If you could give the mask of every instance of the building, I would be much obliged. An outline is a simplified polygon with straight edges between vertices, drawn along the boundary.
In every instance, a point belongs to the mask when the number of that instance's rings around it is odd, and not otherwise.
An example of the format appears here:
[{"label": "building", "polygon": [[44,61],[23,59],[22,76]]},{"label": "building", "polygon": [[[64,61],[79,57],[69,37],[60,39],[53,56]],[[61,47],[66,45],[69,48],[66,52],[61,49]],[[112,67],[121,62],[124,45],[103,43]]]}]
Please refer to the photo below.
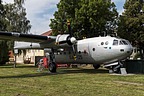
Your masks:
[{"label": "building", "polygon": [[[34,63],[35,61],[35,56],[44,56],[44,50],[36,49],[28,49],[24,50],[21,50],[21,54],[17,54],[16,59],[16,63]],[[40,35],[46,36],[50,36],[52,34],[52,30],[45,32],[42,34]],[[19,44],[21,43],[19,42],[18,42]]]}]

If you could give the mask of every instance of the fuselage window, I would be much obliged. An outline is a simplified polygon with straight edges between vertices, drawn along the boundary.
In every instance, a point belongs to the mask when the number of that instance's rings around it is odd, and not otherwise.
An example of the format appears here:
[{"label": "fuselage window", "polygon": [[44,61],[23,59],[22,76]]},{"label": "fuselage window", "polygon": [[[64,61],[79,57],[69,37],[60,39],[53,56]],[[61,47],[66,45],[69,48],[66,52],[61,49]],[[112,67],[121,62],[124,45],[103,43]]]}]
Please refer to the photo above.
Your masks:
[{"label": "fuselage window", "polygon": [[113,45],[118,45],[118,40],[113,40]]},{"label": "fuselage window", "polygon": [[104,42],[101,42],[101,45],[104,45]]},{"label": "fuselage window", "polygon": [[108,41],[107,42],[106,40],[105,45],[108,45]]},{"label": "fuselage window", "polygon": [[94,51],[95,51],[95,48],[91,49]]}]

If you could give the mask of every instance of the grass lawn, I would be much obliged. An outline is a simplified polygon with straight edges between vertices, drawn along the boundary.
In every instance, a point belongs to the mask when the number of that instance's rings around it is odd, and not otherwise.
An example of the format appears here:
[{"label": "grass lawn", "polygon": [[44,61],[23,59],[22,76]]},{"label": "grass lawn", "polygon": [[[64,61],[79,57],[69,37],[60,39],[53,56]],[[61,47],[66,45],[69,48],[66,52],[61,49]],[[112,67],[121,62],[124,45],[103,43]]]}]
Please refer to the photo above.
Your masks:
[{"label": "grass lawn", "polygon": [[144,96],[144,75],[136,74],[138,75],[130,75],[126,76],[116,75],[112,75],[108,73],[108,70],[103,69],[95,70],[91,68],[67,68],[69,69],[63,68],[59,68],[55,74],[49,73],[46,69],[41,72],[37,72],[37,68],[29,65],[18,65],[18,67],[14,69],[12,65],[6,65],[4,66],[0,66],[0,96]]}]

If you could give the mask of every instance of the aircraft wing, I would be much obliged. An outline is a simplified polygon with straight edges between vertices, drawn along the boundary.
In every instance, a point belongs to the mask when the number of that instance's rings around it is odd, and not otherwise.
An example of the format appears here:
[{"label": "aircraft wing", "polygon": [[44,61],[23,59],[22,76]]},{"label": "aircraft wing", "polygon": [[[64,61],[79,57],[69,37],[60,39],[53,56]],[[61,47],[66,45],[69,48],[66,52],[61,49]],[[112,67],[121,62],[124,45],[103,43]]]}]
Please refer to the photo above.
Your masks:
[{"label": "aircraft wing", "polygon": [[25,34],[13,32],[4,32],[0,31],[0,39],[7,40],[21,41],[28,42],[40,43],[43,42],[52,42],[56,40],[56,36],[45,36],[39,35],[29,34]]},{"label": "aircraft wing", "polygon": [[71,37],[70,40],[68,39],[69,35],[65,35],[53,36],[47,36],[37,35],[31,34],[27,34],[12,32],[6,32],[0,31],[0,39],[3,40],[9,40],[18,41],[29,42],[29,43],[21,45],[14,46],[16,47],[14,48],[21,49],[29,49],[40,48],[38,49],[43,48],[68,48],[73,46],[69,45],[68,46],[68,42],[70,42],[72,44],[75,39],[73,41],[73,37],[71,41]]}]

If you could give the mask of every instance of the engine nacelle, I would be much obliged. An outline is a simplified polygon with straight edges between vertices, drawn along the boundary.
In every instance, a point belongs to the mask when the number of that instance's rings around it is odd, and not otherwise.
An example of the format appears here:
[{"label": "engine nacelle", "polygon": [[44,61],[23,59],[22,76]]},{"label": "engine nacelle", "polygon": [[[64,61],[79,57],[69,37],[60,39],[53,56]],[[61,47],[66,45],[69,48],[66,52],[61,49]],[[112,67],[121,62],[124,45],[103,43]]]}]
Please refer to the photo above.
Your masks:
[{"label": "engine nacelle", "polygon": [[62,35],[58,35],[56,39],[56,44],[60,46],[69,46],[75,44],[77,40],[73,37],[72,37],[68,34],[64,34]]}]

